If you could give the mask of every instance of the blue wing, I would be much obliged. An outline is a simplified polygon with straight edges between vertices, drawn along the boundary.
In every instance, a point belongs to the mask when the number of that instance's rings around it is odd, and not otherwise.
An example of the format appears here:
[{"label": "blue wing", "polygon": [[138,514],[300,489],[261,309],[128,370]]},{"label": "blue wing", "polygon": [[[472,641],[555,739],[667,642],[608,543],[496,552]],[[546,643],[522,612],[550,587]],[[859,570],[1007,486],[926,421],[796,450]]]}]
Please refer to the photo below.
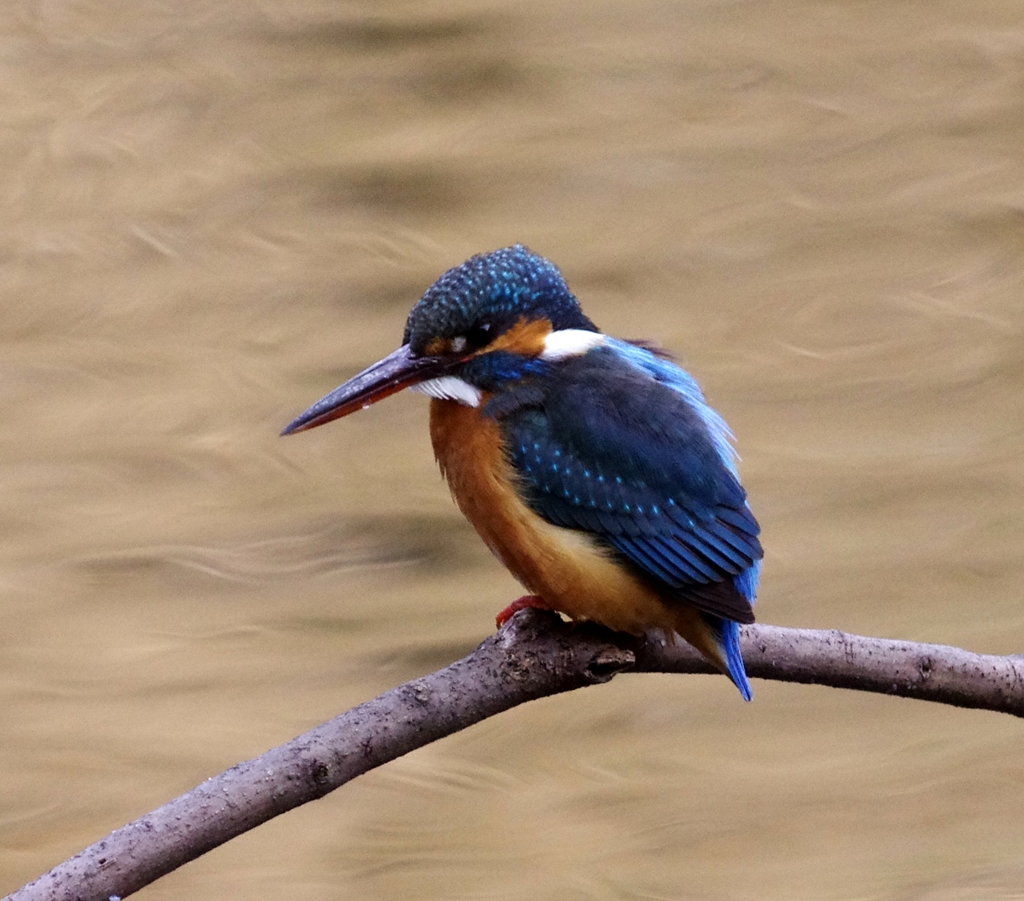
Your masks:
[{"label": "blue wing", "polygon": [[726,425],[706,404],[696,383],[682,369],[639,346],[612,340],[584,355],[559,361],[552,377],[534,381],[520,406],[499,415],[512,462],[530,507],[551,523],[592,533],[673,596],[713,616],[737,622],[753,622],[752,606],[760,558],[759,530],[737,477]]}]

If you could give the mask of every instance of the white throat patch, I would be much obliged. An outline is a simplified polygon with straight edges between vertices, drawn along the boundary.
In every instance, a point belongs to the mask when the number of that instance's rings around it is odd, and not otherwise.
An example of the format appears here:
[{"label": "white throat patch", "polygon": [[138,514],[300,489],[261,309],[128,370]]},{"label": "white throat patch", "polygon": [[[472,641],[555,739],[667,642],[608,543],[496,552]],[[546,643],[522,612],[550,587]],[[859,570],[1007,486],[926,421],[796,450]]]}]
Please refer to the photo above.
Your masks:
[{"label": "white throat patch", "polygon": [[576,329],[564,329],[551,332],[544,338],[544,346],[539,358],[546,360],[559,360],[584,354],[590,350],[605,343],[605,336],[598,332]]},{"label": "white throat patch", "polygon": [[480,405],[482,393],[478,388],[455,376],[442,376],[410,386],[411,390],[416,391],[437,399],[454,400],[466,406],[475,408]]}]

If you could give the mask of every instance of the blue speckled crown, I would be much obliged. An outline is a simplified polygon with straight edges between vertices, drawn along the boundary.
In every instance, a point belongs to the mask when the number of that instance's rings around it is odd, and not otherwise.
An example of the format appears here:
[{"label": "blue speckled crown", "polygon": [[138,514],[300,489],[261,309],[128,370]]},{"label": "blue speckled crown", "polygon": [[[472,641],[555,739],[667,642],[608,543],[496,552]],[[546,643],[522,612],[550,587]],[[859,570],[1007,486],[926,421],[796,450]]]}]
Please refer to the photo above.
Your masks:
[{"label": "blue speckled crown", "polygon": [[445,272],[426,292],[411,310],[407,322],[403,342],[411,345],[414,351],[421,353],[432,338],[458,336],[484,320],[492,324],[495,335],[500,334],[520,319],[548,318],[555,330],[573,328],[597,331],[596,326],[584,315],[557,267],[546,259],[518,244],[513,246],[474,256],[459,266]]}]

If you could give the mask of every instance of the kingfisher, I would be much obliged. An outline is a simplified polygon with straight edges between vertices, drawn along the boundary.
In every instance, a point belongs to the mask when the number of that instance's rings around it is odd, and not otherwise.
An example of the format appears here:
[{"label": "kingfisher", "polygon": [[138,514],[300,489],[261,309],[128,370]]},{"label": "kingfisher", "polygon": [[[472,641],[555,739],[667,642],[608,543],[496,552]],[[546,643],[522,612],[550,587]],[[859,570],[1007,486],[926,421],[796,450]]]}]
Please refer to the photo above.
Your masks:
[{"label": "kingfisher", "polygon": [[659,629],[670,642],[679,634],[733,681],[746,701],[752,696],[740,649],[739,624],[751,623],[762,555],[758,526],[738,477],[731,433],[723,418],[708,405],[696,380],[651,343],[619,340],[603,333],[584,313],[555,264],[517,244],[474,257],[444,273],[412,307],[399,348],[323,397],[283,429],[284,436],[314,428],[409,388],[430,396],[430,432],[435,457],[458,506],[490,549],[529,592],[498,615],[499,626],[524,606],[540,607],[638,636]]}]

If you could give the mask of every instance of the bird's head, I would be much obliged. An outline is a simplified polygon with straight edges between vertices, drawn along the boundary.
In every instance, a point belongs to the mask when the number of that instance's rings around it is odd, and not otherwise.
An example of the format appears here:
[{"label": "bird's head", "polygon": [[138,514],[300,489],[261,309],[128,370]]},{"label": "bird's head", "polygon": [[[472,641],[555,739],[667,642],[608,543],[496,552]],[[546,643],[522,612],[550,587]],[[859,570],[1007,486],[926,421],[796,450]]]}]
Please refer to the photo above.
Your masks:
[{"label": "bird's head", "polygon": [[435,397],[450,399],[472,406],[478,405],[484,392],[493,391],[562,357],[583,352],[603,340],[595,325],[585,316],[556,266],[519,244],[475,257],[443,274],[412,308],[407,321],[402,346],[321,399],[289,425],[283,435],[307,430],[367,406],[409,386]]}]

